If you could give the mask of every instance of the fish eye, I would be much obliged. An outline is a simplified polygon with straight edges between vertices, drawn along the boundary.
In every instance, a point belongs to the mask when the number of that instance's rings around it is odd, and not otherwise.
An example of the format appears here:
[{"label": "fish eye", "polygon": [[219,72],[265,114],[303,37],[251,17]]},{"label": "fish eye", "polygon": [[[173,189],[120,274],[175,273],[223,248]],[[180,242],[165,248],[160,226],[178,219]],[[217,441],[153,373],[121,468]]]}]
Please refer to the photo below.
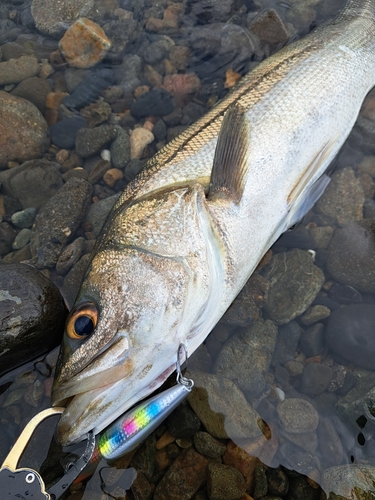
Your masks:
[{"label": "fish eye", "polygon": [[96,305],[90,302],[86,302],[74,308],[71,312],[67,320],[66,327],[66,331],[68,336],[73,339],[79,339],[88,336],[92,334],[97,324],[98,318],[98,311]]}]

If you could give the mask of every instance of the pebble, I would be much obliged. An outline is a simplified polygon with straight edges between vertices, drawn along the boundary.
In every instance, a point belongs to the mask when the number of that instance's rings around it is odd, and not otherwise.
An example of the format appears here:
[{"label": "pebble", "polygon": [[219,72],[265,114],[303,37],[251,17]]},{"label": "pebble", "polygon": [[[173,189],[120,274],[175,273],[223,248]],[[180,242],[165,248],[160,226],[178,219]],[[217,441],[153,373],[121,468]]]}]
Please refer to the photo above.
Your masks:
[{"label": "pebble", "polygon": [[311,403],[303,399],[297,398],[289,398],[291,399],[286,399],[277,405],[277,412],[280,424],[283,429],[290,433],[302,434],[314,431],[317,427],[319,422],[319,418],[318,414]]},{"label": "pebble", "polygon": [[12,248],[12,247],[16,234],[14,230],[11,226],[11,225],[6,222],[2,222],[1,224],[0,222],[0,255],[3,255],[8,253]]},{"label": "pebble", "polygon": [[86,158],[94,155],[100,152],[100,150],[115,139],[117,134],[117,131],[115,127],[110,125],[102,125],[92,129],[86,128],[81,129],[77,132],[76,139],[76,153],[83,158]]},{"label": "pebble", "polygon": [[288,30],[276,10],[272,9],[268,9],[263,11],[254,19],[249,28],[250,33],[258,37],[262,42],[280,44],[285,43],[289,38]]},{"label": "pebble", "polygon": [[58,274],[63,275],[67,274],[70,270],[82,256],[84,249],[85,241],[83,237],[79,237],[72,242],[72,243],[68,245],[60,255],[57,261],[56,266],[56,270]]},{"label": "pebble", "polygon": [[119,197],[120,193],[115,194],[115,195],[108,197],[93,204],[90,207],[83,225],[86,231],[91,231],[97,238],[110,211],[115,203]]},{"label": "pebble", "polygon": [[144,161],[143,161],[139,159],[135,158],[130,160],[126,167],[124,171],[124,178],[129,182],[135,178],[142,169],[144,165]]},{"label": "pebble", "polygon": [[66,0],[59,2],[52,0],[32,0],[31,7],[31,11],[37,30],[46,35],[57,38],[61,38],[67,27],[79,18],[88,14],[94,5],[94,0]]},{"label": "pebble", "polygon": [[111,162],[109,161],[103,160],[99,160],[93,168],[90,173],[88,179],[90,183],[94,184],[98,182],[104,176],[107,171],[111,169]]},{"label": "pebble", "polygon": [[13,95],[24,98],[31,102],[38,108],[40,112],[44,115],[45,111],[45,105],[47,96],[51,91],[51,85],[47,81],[36,76],[27,78],[17,85],[17,87],[10,93]]},{"label": "pebble", "polygon": [[342,463],[345,458],[345,453],[339,436],[336,430],[333,422],[328,418],[320,418],[320,422],[318,428],[318,432],[319,446],[321,454],[321,461],[325,464],[330,466]]},{"label": "pebble", "polygon": [[112,169],[107,170],[103,176],[103,180],[106,185],[110,187],[114,187],[117,181],[118,181],[122,179],[124,175],[122,170],[116,168],[112,168]]},{"label": "pebble", "polygon": [[30,242],[31,234],[31,230],[27,228],[24,228],[17,234],[12,244],[12,249],[15,250],[19,250],[23,248]]},{"label": "pebble", "polygon": [[328,270],[336,280],[345,285],[348,285],[362,292],[375,293],[375,248],[373,243],[373,239],[375,234],[375,220],[371,219],[367,219],[362,221],[351,221],[336,231],[328,248],[328,254],[326,265]]},{"label": "pebble", "polygon": [[97,101],[82,109],[81,108],[80,114],[86,121],[89,127],[92,128],[102,123],[107,121],[111,116],[112,111],[110,105],[103,101]]},{"label": "pebble", "polygon": [[20,228],[31,228],[34,222],[37,212],[35,208],[33,207],[29,207],[31,208],[25,208],[27,209],[12,214],[11,219],[12,224]]},{"label": "pebble", "polygon": [[175,105],[179,107],[184,107],[187,103],[191,101],[196,94],[201,90],[201,83],[199,77],[194,73],[188,73],[184,74],[178,74],[168,75],[164,77],[163,82],[163,87],[169,94],[173,96]]},{"label": "pebble", "polygon": [[203,455],[212,458],[217,458],[223,455],[226,451],[226,447],[223,443],[216,439],[208,433],[203,431],[199,431],[194,434],[194,445],[197,451]]},{"label": "pebble", "polygon": [[162,116],[167,115],[174,110],[174,104],[173,99],[170,93],[163,89],[156,88],[141,95],[130,107],[131,114],[137,118],[143,118],[149,116]]},{"label": "pebble", "polygon": [[140,159],[146,146],[154,141],[154,137],[153,133],[146,129],[142,127],[133,130],[130,137],[130,143],[131,159]]},{"label": "pebble", "polygon": [[182,438],[189,438],[193,436],[200,428],[200,421],[196,414],[193,412],[187,404],[182,404],[171,414],[167,421],[167,425],[169,433],[177,439]]},{"label": "pebble", "polygon": [[321,323],[317,323],[309,328],[301,335],[300,342],[300,347],[303,353],[308,357],[313,357],[319,355],[323,349],[324,343],[324,325]]},{"label": "pebble", "polygon": [[50,134],[51,142],[55,145],[60,148],[67,149],[72,149],[75,147],[76,137],[79,130],[86,128],[88,124],[84,118],[80,116],[73,116],[69,118],[66,118],[50,126]]},{"label": "pebble", "polygon": [[129,161],[130,159],[130,138],[128,132],[123,129],[121,126],[116,127],[117,135],[115,139],[111,144],[110,148],[111,156],[111,160],[114,167],[118,169],[124,169]]},{"label": "pebble", "polygon": [[232,466],[216,463],[211,463],[208,465],[207,484],[207,491],[210,500],[236,500],[240,499],[246,490],[245,480],[240,472]]},{"label": "pebble", "polygon": [[241,332],[232,336],[223,346],[217,357],[214,369],[216,374],[226,378],[235,382],[242,391],[247,391],[253,395],[258,396],[264,391],[266,384],[266,376],[268,372],[272,356],[276,343],[277,329],[271,321],[258,320]]},{"label": "pebble", "polygon": [[90,74],[76,86],[71,94],[63,98],[62,103],[69,108],[78,109],[88,105],[96,100],[104,90],[114,83],[114,74],[112,70],[108,69],[102,69]]},{"label": "pebble", "polygon": [[20,203],[23,209],[32,208],[38,210],[47,203],[48,200],[54,195],[63,184],[63,182],[58,168],[58,164],[45,160],[31,160],[11,169],[0,172],[0,181],[2,185],[3,192],[16,198]]},{"label": "pebble", "polygon": [[141,84],[138,76],[141,71],[143,63],[142,59],[136,54],[129,54],[125,55],[121,64],[114,68],[115,73],[117,82],[122,89],[125,94],[131,92]]},{"label": "pebble", "polygon": [[308,326],[313,324],[328,317],[329,317],[331,311],[328,307],[321,305],[315,305],[311,307],[302,315],[301,321],[303,324]]},{"label": "pebble", "polygon": [[284,363],[292,359],[299,343],[301,335],[303,331],[297,322],[291,320],[291,322],[281,326],[278,330],[278,336],[277,334],[276,344],[271,363],[272,366],[276,366]]},{"label": "pebble", "polygon": [[84,68],[89,68],[99,63],[105,56],[111,47],[111,42],[108,38],[103,30],[99,25],[87,18],[81,17],[65,32],[59,43],[59,48],[65,59],[71,67]]},{"label": "pebble", "polygon": [[274,255],[269,263],[264,269],[264,276],[269,281],[270,285],[268,296],[268,300],[264,307],[268,315],[275,323],[279,325],[287,323],[299,315],[306,311],[320,290],[324,282],[324,274],[318,267],[313,264],[313,260],[308,252],[298,249],[292,249],[292,250]]},{"label": "pebble", "polygon": [[35,77],[39,72],[39,67],[38,60],[33,56],[29,55],[25,55],[15,59],[11,59],[8,61],[0,62],[0,85],[16,84],[22,81],[31,77]]},{"label": "pebble", "polygon": [[302,374],[304,367],[303,363],[299,361],[291,360],[284,362],[284,368],[287,370],[291,377],[296,377]]},{"label": "pebble", "polygon": [[[20,163],[34,158],[38,158],[42,156],[49,146],[48,129],[47,123],[40,112],[35,105],[28,101],[16,96],[0,91],[0,123],[2,123],[2,132],[0,135],[0,167],[6,167],[9,161],[16,161]],[[32,128],[28,125],[32,123]]]},{"label": "pebble", "polygon": [[284,471],[279,468],[269,468],[266,472],[266,477],[267,475],[269,493],[283,497],[288,493],[289,487],[289,480],[287,475]]},{"label": "pebble", "polygon": [[39,212],[32,230],[32,235],[30,243],[31,252],[34,265],[38,268],[53,267],[56,263],[67,242],[74,234],[76,230],[85,217],[90,204],[91,198],[92,186],[85,180],[76,178],[72,178],[67,181],[59,190],[43,207]]},{"label": "pebble", "polygon": [[332,174],[331,181],[321,197],[315,205],[314,210],[321,215],[324,220],[329,224],[337,222],[341,226],[352,220],[358,220],[363,218],[363,206],[365,201],[365,197],[363,191],[360,180],[355,177],[354,169],[346,167],[336,171]]},{"label": "pebble", "polygon": [[313,249],[326,249],[330,243],[333,233],[333,228],[330,226],[320,226],[312,225],[309,229],[310,235],[313,241]]},{"label": "pebble", "polygon": [[241,447],[235,444],[233,441],[229,440],[227,443],[226,451],[223,457],[223,461],[226,465],[230,465],[236,468],[243,476],[245,480],[246,490],[249,491],[253,491],[254,487],[254,473],[256,466],[260,464],[259,458],[250,455]]},{"label": "pebble", "polygon": [[66,312],[61,296],[56,286],[40,272],[29,266],[22,264],[1,264],[0,269],[0,317],[2,318],[0,336],[0,347],[1,373],[24,363],[52,349],[60,343],[64,327]]},{"label": "pebble", "polygon": [[319,363],[312,362],[305,365],[302,375],[301,385],[300,389],[302,393],[309,395],[314,396],[323,392],[328,388],[332,378],[332,370],[329,366]]},{"label": "pebble", "polygon": [[326,342],[332,351],[346,360],[359,366],[371,370],[375,370],[375,360],[373,355],[375,347],[375,339],[373,334],[375,323],[375,309],[373,305],[369,304],[355,304],[342,307],[338,310],[332,312],[327,325],[325,338]]}]

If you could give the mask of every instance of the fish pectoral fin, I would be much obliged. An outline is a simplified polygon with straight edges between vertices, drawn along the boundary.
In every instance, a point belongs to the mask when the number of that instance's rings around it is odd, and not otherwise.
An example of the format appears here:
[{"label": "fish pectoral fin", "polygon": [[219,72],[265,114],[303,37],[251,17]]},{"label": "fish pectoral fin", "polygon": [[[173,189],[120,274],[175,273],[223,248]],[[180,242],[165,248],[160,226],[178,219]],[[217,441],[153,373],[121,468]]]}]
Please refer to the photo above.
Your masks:
[{"label": "fish pectoral fin", "polygon": [[228,110],[224,117],[218,138],[214,158],[209,190],[207,197],[211,200],[218,198],[223,198],[238,204],[242,197],[245,185],[249,151],[250,135],[250,124],[245,114],[245,110],[239,105],[235,105]]},{"label": "fish pectoral fin", "polygon": [[324,174],[316,180],[313,184],[309,185],[315,174],[320,170],[325,171],[332,159],[332,151],[337,144],[337,140],[332,140],[325,145],[318,153],[306,169],[304,173],[293,188],[289,195],[287,200],[289,213],[284,229],[286,230],[298,222],[313,206],[323,193],[325,189],[330,181],[330,177]]}]

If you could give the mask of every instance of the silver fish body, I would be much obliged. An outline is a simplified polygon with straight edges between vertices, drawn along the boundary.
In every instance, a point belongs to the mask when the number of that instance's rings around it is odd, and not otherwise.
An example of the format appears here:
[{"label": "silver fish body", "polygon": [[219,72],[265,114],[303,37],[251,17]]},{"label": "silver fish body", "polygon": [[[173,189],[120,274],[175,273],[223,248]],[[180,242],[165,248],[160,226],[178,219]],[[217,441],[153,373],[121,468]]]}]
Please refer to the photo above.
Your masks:
[{"label": "silver fish body", "polygon": [[[144,170],[125,190],[114,207],[98,241],[66,329],[53,391],[53,402],[58,405],[72,398],[59,423],[58,436],[63,445],[80,440],[91,429],[99,432],[134,404],[160,386],[174,369],[175,353],[180,343],[186,344],[190,355],[201,344],[241,289],[266,251],[284,231],[302,217],[324,190],[328,180],[323,174],[352,129],[364,97],[375,83],[375,0],[353,0],[334,22],[326,25],[267,59],[241,80],[238,86],[206,115],[152,158]],[[92,322],[83,335],[74,335],[76,320],[82,316]]]}]

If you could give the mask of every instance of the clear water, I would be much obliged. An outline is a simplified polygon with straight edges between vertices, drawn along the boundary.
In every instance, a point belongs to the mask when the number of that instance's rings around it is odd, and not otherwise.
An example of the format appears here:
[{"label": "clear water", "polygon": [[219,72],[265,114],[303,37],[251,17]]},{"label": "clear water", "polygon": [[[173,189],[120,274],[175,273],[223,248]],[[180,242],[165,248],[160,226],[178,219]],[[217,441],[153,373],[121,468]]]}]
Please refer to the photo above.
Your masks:
[{"label": "clear water", "polygon": [[[274,361],[264,374],[265,386],[258,396],[244,391],[248,402],[256,409],[265,423],[264,432],[269,439],[265,439],[265,446],[257,451],[260,459],[267,465],[274,467],[281,465],[307,475],[321,485],[324,470],[335,465],[352,464],[375,466],[375,450],[373,439],[372,401],[363,401],[363,414],[351,422],[343,418],[336,404],[348,391],[366,377],[370,377],[373,371],[359,366],[353,350],[353,359],[339,357],[324,342],[318,354],[308,357],[298,342],[287,355],[289,365],[285,360],[277,361],[277,351],[274,355]],[[206,50],[199,44],[191,52],[187,70],[197,72],[203,85],[202,90],[193,101],[207,107],[226,94],[225,73],[228,68],[242,74],[253,67],[261,60],[281,47],[284,43],[264,43],[257,46],[247,29],[253,18],[264,8],[274,8],[290,30],[289,41],[301,37],[337,13],[344,1],[279,1],[260,0],[254,1],[235,2],[231,15],[223,18],[228,34],[234,25],[256,48],[247,59],[235,48],[220,57],[207,45]],[[50,389],[56,355],[51,354],[9,373],[0,379],[0,461],[4,458],[25,424],[39,411],[50,406]],[[372,292],[359,292],[353,287],[332,288],[336,281],[326,268],[327,248],[317,249],[308,237],[314,224],[320,227],[330,226],[334,231],[341,227],[336,221],[327,222],[319,210],[313,209],[288,236],[277,243],[272,250],[274,255],[295,248],[316,250],[315,263],[325,274],[325,283],[319,295],[320,303],[328,305],[332,312],[334,308],[360,303],[374,307],[375,298]],[[129,489],[136,475],[137,468],[130,461],[130,469],[126,460],[115,468],[102,461],[97,470],[87,482],[74,486],[66,498],[76,499],[123,498],[124,492]],[[61,462],[66,464],[71,453],[78,454],[83,448],[68,450],[62,455],[52,436],[57,420],[55,416],[42,425],[31,442],[19,465],[33,467],[41,471],[47,482],[62,474]],[[304,435],[304,441],[286,435],[281,428],[277,407],[285,399],[296,398],[309,401],[325,423],[326,433]],[[361,180],[365,192],[364,217],[375,218],[373,207],[374,184],[371,175],[364,175],[363,158],[372,154],[360,127],[356,127],[334,163],[335,172],[351,166],[355,177]],[[226,318],[213,332],[191,362],[191,368],[211,373],[220,350],[225,343],[241,333],[243,327]],[[177,45],[190,44],[189,31],[198,26],[202,28],[211,23],[210,2],[182,2],[185,12],[182,18],[182,26],[165,32]],[[311,362],[329,366],[336,374],[327,388],[318,394],[311,396],[301,391],[303,367]],[[119,5],[141,23],[150,16],[161,17],[168,4],[164,2],[122,0]],[[223,410],[227,429],[239,417]],[[135,53],[145,49],[135,42],[126,47],[126,53]],[[254,450],[251,440],[244,443],[229,435],[244,450]],[[16,2],[2,2],[5,6],[11,4],[17,10],[27,9],[27,5]],[[121,53],[105,60],[109,66],[118,64]],[[294,319],[305,331],[308,327],[301,320],[303,314]],[[313,465],[303,462],[308,452],[314,459]],[[155,68],[161,73],[166,70],[162,63],[155,63]],[[371,115],[371,95],[364,117]],[[138,36],[150,40],[153,36],[145,31]],[[35,397],[29,397],[32,389],[42,388]],[[338,446],[327,450],[326,439]],[[163,425],[156,433],[159,438],[167,428]],[[326,330],[328,318],[319,321]],[[369,241],[373,245],[373,235],[370,230]],[[267,319],[267,312],[262,310],[262,318]],[[56,70],[63,76],[66,68]],[[160,479],[162,473],[152,476]],[[181,450],[186,445],[180,441]],[[129,493],[129,498],[134,498],[134,493]],[[310,440],[317,441],[312,447]]]}]

